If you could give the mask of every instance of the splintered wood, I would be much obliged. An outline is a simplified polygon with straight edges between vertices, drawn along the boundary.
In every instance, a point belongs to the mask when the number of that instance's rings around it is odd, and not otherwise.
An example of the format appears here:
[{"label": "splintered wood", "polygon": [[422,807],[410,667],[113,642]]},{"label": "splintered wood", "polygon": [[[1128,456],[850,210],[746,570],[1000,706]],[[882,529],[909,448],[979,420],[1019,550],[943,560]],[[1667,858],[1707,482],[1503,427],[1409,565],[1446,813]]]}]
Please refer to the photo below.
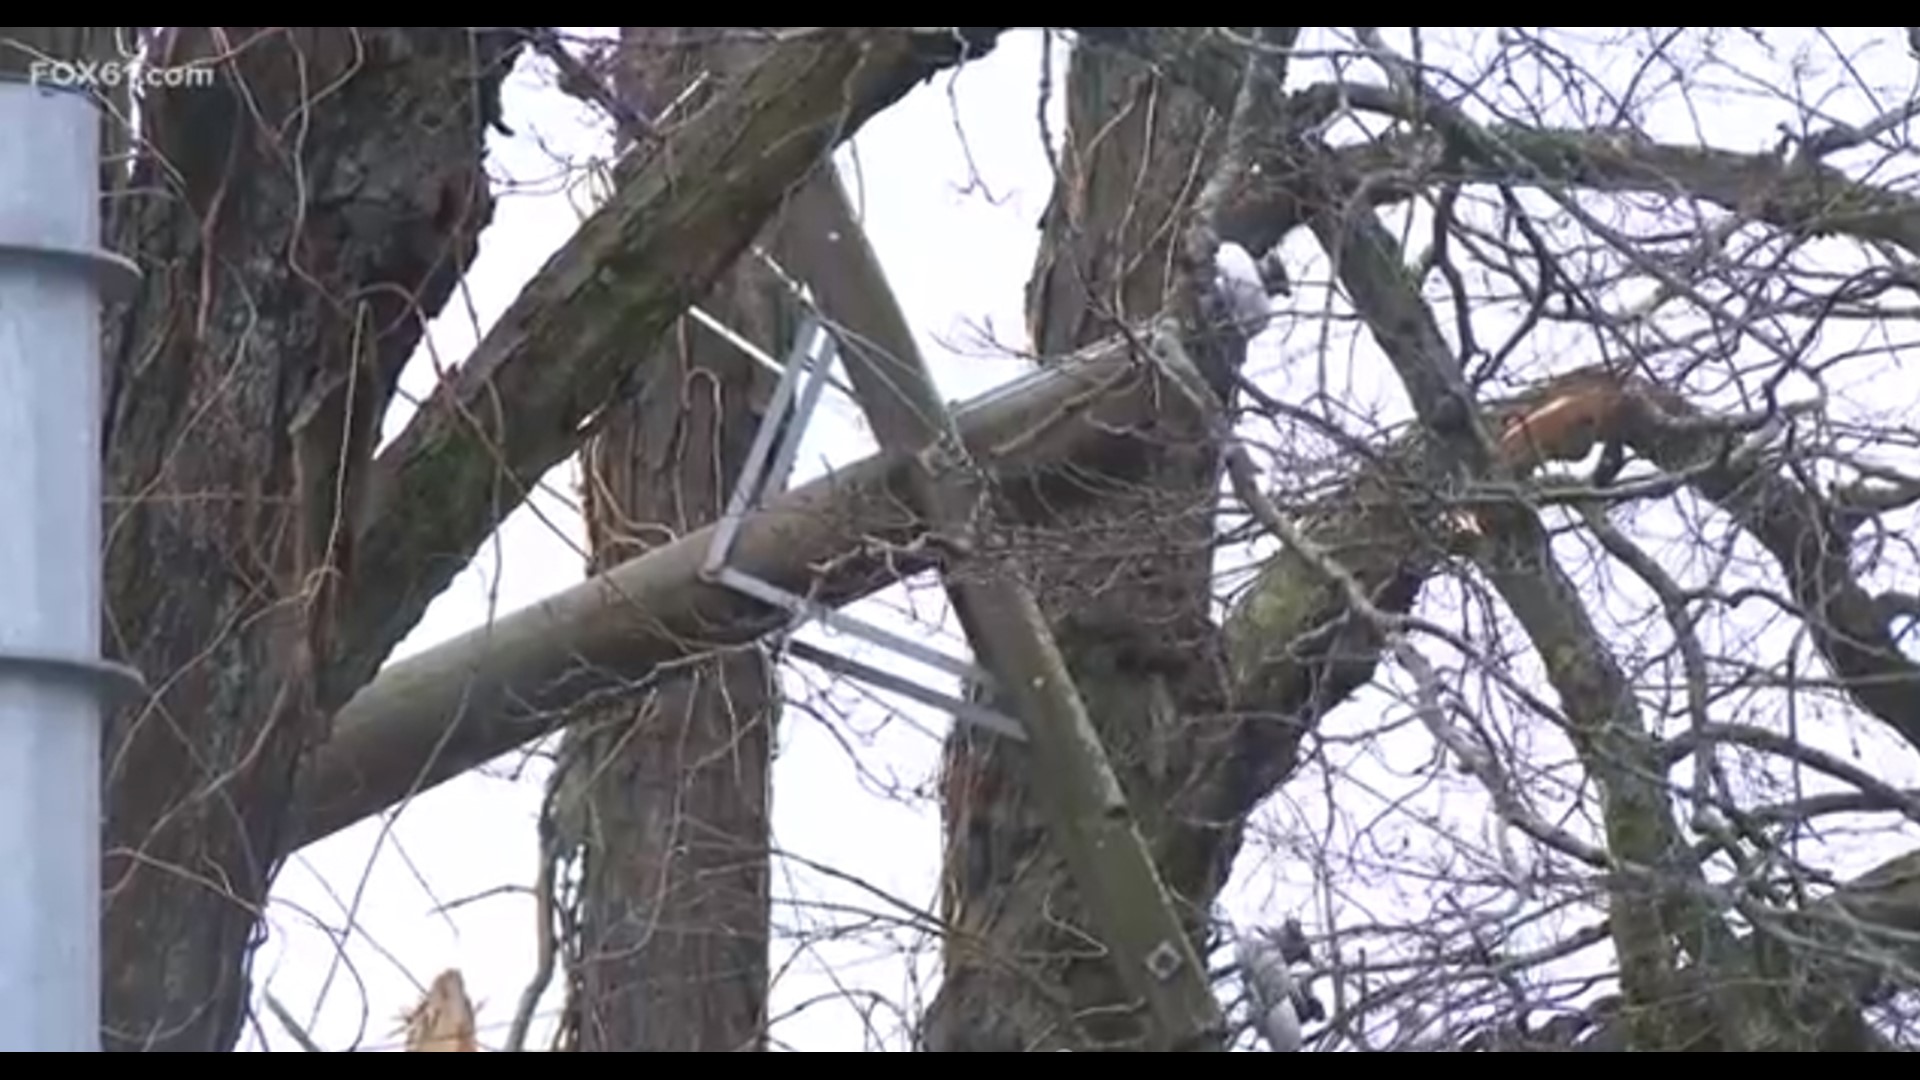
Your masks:
[{"label": "splintered wood", "polygon": [[477,1052],[474,1010],[465,990],[463,977],[457,969],[448,969],[437,976],[419,1004],[405,1016],[408,1052]]}]

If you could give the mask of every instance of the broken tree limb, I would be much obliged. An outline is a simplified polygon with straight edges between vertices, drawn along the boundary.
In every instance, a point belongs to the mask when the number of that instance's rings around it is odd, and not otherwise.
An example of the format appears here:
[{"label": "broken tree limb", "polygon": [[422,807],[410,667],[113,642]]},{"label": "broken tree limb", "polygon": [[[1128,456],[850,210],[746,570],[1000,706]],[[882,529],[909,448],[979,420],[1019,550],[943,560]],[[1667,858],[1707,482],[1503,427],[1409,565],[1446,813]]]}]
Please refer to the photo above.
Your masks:
[{"label": "broken tree limb", "polygon": [[1151,1017],[1150,1050],[1220,1050],[1223,1024],[1206,975],[1133,816],[1112,764],[1038,604],[1012,559],[994,546],[990,496],[871,253],[834,259],[818,247],[866,244],[854,228],[851,207],[836,175],[824,174],[802,195],[810,212],[799,213],[796,244],[813,249],[812,264],[869,268],[872,276],[836,275],[817,284],[824,300],[845,317],[857,303],[868,322],[840,327],[841,354],[858,400],[883,449],[906,458],[914,503],[952,554],[944,583],[972,647],[993,677],[999,699],[1011,703],[1027,733],[1039,803],[1121,982]]},{"label": "broken tree limb", "polygon": [[[546,733],[565,720],[565,711],[593,693],[645,679],[662,665],[718,647],[745,645],[782,622],[775,610],[699,580],[698,573],[713,534],[701,529],[588,581],[385,669],[335,716],[333,735],[314,755],[300,790],[292,847],[311,843]],[[909,506],[905,463],[895,456],[877,455],[784,495],[744,521],[730,561],[743,571],[829,606],[850,602],[933,565],[924,549],[902,549],[922,532]],[[958,411],[958,426],[977,461],[1006,475],[1070,468],[1073,461],[1101,461],[1105,470],[1126,469],[1129,431],[1152,423],[1152,399],[1140,390],[1125,348],[1111,344],[990,393]],[[1059,499],[1098,498],[1102,492],[1062,483]]]}]

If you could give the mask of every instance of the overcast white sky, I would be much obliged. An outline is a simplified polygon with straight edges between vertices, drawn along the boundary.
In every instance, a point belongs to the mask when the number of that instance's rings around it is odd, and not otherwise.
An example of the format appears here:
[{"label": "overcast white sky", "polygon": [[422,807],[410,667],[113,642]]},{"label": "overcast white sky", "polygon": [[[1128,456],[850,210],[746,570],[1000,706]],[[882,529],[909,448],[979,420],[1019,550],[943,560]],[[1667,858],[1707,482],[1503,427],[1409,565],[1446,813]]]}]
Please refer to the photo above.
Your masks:
[{"label": "overcast white sky", "polygon": [[[421,796],[393,820],[368,821],[295,856],[275,889],[270,936],[254,964],[256,986],[277,996],[327,1049],[392,1047],[398,1016],[441,968],[460,967],[481,1008],[482,1042],[499,1042],[534,965],[534,906],[522,890],[535,874],[535,820],[546,768],[522,753]],[[984,332],[1018,346],[1024,334],[1021,298],[1050,184],[1036,113],[1041,38],[1029,31],[1007,36],[992,56],[922,88],[865,127],[842,164],[862,204],[869,232],[949,399],[971,398],[1023,369],[980,345]],[[927,910],[934,907],[939,815],[923,792],[934,776],[945,717],[917,707],[891,709],[860,689],[842,685],[823,698],[821,675],[800,665],[788,672],[788,687],[815,707],[787,710],[775,774],[776,841],[784,851],[844,872]],[[524,64],[507,90],[505,115],[517,136],[496,138],[496,171],[522,188],[504,196],[469,282],[471,311],[450,313],[435,325],[431,344],[440,364],[455,364],[578,222],[587,200],[566,166],[606,151],[599,124]],[[776,952],[775,1037],[803,1051],[897,1047],[937,964],[928,942],[870,932],[856,938]],[[578,581],[583,542],[568,465],[431,608],[398,656],[421,650]],[[1699,115],[1677,110],[1642,119],[1656,136],[1751,151],[1772,142],[1773,124],[1789,115],[1766,88],[1719,70],[1720,91]],[[812,905],[831,899],[873,910],[884,904],[786,859],[775,868],[776,923],[793,937],[816,935],[848,919]],[[796,482],[872,451],[856,407],[833,397],[814,419]],[[1250,853],[1239,867],[1227,906],[1241,915],[1302,903],[1305,870]],[[1397,775],[1429,759],[1430,743],[1421,735],[1391,747],[1350,747],[1347,765],[1365,800],[1385,810]],[[1334,382],[1354,400],[1403,415],[1398,388],[1369,345],[1340,356]],[[923,629],[942,620],[940,590],[927,583],[861,605],[870,618],[910,605]],[[1295,376],[1279,369],[1318,346],[1306,333],[1297,341],[1270,343],[1251,371],[1281,395]],[[1748,45],[1754,68],[1789,79],[1791,36],[1773,32],[1782,54],[1769,61]],[[1392,706],[1385,693],[1367,693],[1342,712],[1371,723]],[[1858,95],[1841,88],[1822,105],[1854,121],[1869,115]],[[404,383],[416,395],[432,384],[434,359],[422,352]],[[848,989],[865,989],[909,1012],[859,1011]],[[1902,59],[1885,49],[1861,61],[1884,79]],[[1917,386],[1910,369],[1881,388],[1914,401]],[[1465,809],[1436,810],[1440,819],[1475,822],[1482,812],[1471,800]],[[1594,53],[1581,60],[1630,69],[1635,58]],[[263,1015],[269,1046],[290,1049],[290,1040]],[[1912,766],[1912,754],[1886,743],[1878,757]],[[1275,824],[1297,820],[1285,807],[1266,815]],[[1839,84],[1830,60],[1819,86]],[[537,1023],[530,1045],[541,1046],[548,1027]],[[946,632],[946,648],[963,655],[964,645]]]}]

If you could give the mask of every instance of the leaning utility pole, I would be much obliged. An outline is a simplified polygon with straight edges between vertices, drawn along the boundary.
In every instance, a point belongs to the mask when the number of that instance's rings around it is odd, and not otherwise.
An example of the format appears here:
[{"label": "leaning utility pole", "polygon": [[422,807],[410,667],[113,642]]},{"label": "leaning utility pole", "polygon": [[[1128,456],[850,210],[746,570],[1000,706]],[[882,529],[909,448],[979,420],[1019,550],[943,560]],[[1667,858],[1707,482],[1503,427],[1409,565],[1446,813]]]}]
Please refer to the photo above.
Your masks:
[{"label": "leaning utility pole", "polygon": [[0,1052],[57,1052],[100,1050],[100,735],[104,690],[139,684],[138,676],[101,660],[100,288],[133,280],[132,264],[99,251],[100,119],[88,94],[0,73],[0,463],[0,672]]}]

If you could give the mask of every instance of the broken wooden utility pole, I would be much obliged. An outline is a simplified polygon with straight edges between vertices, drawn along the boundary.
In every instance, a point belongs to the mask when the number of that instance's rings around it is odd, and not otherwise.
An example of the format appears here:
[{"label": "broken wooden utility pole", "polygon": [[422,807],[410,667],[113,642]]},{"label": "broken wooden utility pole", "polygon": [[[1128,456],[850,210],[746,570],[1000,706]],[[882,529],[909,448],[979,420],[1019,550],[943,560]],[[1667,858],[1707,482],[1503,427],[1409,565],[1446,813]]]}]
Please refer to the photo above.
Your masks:
[{"label": "broken wooden utility pole", "polygon": [[[718,526],[709,526],[427,650],[389,664],[335,715],[330,739],[314,752],[297,794],[291,847],[313,843],[553,730],[587,697],[647,681],[664,665],[711,647],[744,644],[786,623],[788,613],[703,580],[700,574]],[[729,564],[829,608],[852,602],[932,565],[924,550],[906,548],[924,529],[911,509],[907,463],[882,452],[783,494],[743,520],[730,546]],[[976,461],[1008,476],[1103,460],[1124,432],[1151,423],[1152,404],[1120,341],[1027,375],[960,408],[957,420]],[[1062,499],[1098,497],[1069,486]]]}]

